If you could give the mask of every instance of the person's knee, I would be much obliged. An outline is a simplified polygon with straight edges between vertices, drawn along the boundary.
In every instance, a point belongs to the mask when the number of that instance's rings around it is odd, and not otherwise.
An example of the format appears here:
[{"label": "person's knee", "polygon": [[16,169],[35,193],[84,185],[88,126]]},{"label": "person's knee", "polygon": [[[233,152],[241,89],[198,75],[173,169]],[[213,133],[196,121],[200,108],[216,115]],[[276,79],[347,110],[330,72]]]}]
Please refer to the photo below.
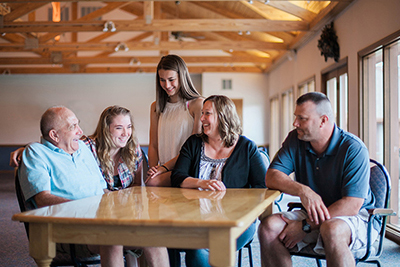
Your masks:
[{"label": "person's knee", "polygon": [[285,223],[280,216],[281,215],[272,215],[267,217],[262,220],[259,226],[258,233],[259,237],[262,239],[266,238],[267,239],[271,238],[275,238],[281,233],[284,228],[286,224]]},{"label": "person's knee", "polygon": [[100,254],[104,254],[112,256],[121,256],[122,258],[123,252],[123,246],[117,245],[101,245],[100,247],[99,245]]},{"label": "person's knee", "polygon": [[349,244],[351,240],[351,232],[350,228],[347,224],[347,223],[342,220],[338,219],[333,219],[325,221],[321,224],[320,228],[320,232],[321,236],[324,241],[324,243],[343,242]]}]

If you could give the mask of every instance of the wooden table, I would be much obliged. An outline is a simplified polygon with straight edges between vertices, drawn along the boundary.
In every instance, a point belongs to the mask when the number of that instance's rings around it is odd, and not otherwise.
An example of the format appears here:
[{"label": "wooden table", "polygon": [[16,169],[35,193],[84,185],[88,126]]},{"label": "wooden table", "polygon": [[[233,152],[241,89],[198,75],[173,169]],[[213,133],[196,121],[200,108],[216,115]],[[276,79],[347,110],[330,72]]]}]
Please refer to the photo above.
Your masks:
[{"label": "wooden table", "polygon": [[250,225],[258,216],[271,214],[272,210],[272,204],[275,198],[279,196],[279,191],[264,189],[228,189],[224,192],[201,191],[194,189],[187,189],[160,187],[134,187],[128,189],[112,192],[103,195],[46,207],[14,215],[12,219],[18,221],[29,222],[30,232],[30,254],[39,266],[49,266],[55,254],[55,243],[69,243],[138,246],[163,246],[171,248],[209,248],[210,254],[209,260],[212,266],[235,266],[236,240]]}]

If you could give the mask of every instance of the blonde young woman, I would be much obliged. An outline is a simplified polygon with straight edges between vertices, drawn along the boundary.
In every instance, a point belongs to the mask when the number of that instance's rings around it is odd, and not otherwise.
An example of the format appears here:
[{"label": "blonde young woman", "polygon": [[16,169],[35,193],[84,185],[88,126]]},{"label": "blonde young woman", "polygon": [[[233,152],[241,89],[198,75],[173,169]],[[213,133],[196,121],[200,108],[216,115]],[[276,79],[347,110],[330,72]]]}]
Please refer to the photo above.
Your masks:
[{"label": "blonde young woman", "polygon": [[156,82],[156,101],[151,104],[150,142],[148,152],[150,169],[148,181],[151,185],[170,186],[170,172],[174,167],[181,146],[190,135],[201,132],[201,127],[200,118],[203,99],[195,88],[190,77],[187,67],[183,59],[175,54],[162,57],[157,67]]},{"label": "blonde young woman", "polygon": [[98,163],[103,176],[107,183],[109,190],[116,190],[125,188],[136,185],[142,185],[142,155],[140,147],[137,140],[132,118],[130,111],[124,107],[116,106],[109,106],[101,114],[94,134],[88,137],[84,136],[81,138],[91,150]]}]

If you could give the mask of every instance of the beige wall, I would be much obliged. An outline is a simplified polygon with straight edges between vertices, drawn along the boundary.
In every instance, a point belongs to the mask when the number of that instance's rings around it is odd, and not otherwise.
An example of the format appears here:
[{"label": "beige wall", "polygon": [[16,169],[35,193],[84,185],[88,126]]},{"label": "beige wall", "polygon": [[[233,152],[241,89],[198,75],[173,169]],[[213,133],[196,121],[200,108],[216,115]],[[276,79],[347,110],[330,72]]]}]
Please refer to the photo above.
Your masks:
[{"label": "beige wall", "polygon": [[[263,74],[245,73],[205,73],[202,75],[203,95],[206,96],[217,94],[222,94],[232,98],[243,99],[243,134],[255,142],[259,145],[263,145],[268,143],[268,139],[269,133],[268,129],[269,115],[269,103],[267,100],[268,93],[267,88],[267,75]],[[232,79],[232,90],[222,90],[222,79]]]},{"label": "beige wall", "polygon": [[[370,0],[357,0],[351,5],[339,16],[334,21],[334,26],[340,47],[340,59],[348,57],[349,97],[349,131],[359,135],[359,87],[358,58],[357,53],[364,48],[393,33],[400,30],[400,0],[386,0],[382,1]],[[287,60],[275,69],[269,73],[269,98],[273,97],[292,87],[295,88],[295,97],[297,97],[297,85],[303,81],[313,76],[316,78],[316,87],[317,91],[321,91],[321,71],[335,63],[331,57],[326,63],[317,46],[320,33],[319,31],[312,40],[298,50],[296,55],[291,61]]]},{"label": "beige wall", "polygon": [[22,144],[32,141],[38,141],[40,136],[39,123],[41,114],[49,107],[53,105],[64,105],[72,109],[81,121],[81,127],[86,134],[93,133],[100,114],[105,107],[112,105],[119,105],[129,108],[133,113],[135,125],[140,143],[148,145],[149,107],[155,96],[155,74],[130,74],[92,75],[78,74],[76,75],[0,75],[0,125],[2,125],[0,133],[0,144]]},{"label": "beige wall", "polygon": [[[155,74],[76,74],[74,75],[0,75],[0,145],[17,144],[25,144],[32,141],[38,141],[40,136],[39,123],[41,114],[49,107],[55,105],[64,105],[72,109],[81,121],[81,127],[87,135],[93,133],[100,114],[105,107],[112,105],[120,105],[128,108],[133,112],[135,126],[140,144],[148,146],[150,105],[155,99]],[[224,94],[225,92],[220,91],[222,78],[233,78],[234,86],[233,90],[225,94],[231,97],[238,98],[243,98],[244,132],[258,144],[265,144],[267,137],[267,123],[268,118],[264,109],[268,93],[265,88],[267,83],[265,74],[218,74],[191,75],[195,86],[206,96],[213,94]]]}]

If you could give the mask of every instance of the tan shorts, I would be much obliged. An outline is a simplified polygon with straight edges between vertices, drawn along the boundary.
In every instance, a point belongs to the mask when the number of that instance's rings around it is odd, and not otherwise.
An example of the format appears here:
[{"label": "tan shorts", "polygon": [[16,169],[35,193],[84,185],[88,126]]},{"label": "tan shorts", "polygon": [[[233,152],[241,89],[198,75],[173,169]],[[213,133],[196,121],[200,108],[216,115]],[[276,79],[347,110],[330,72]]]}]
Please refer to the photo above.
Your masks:
[{"label": "tan shorts", "polygon": [[[351,230],[351,243],[349,247],[353,254],[357,257],[361,254],[362,256],[366,249],[367,241],[368,217],[368,212],[366,209],[362,209],[356,216],[339,216],[335,218],[345,221]],[[319,230],[313,230],[311,233],[307,234],[303,240],[297,244],[294,250],[299,251],[303,248],[309,244],[316,244],[313,250],[319,254],[325,254],[322,240],[319,234]],[[295,220],[300,221],[304,219],[308,218],[306,211],[302,210],[297,210],[288,212],[283,212],[277,213],[282,215],[290,220]],[[372,240],[375,241],[379,234],[379,233],[376,229],[372,229]]]}]

